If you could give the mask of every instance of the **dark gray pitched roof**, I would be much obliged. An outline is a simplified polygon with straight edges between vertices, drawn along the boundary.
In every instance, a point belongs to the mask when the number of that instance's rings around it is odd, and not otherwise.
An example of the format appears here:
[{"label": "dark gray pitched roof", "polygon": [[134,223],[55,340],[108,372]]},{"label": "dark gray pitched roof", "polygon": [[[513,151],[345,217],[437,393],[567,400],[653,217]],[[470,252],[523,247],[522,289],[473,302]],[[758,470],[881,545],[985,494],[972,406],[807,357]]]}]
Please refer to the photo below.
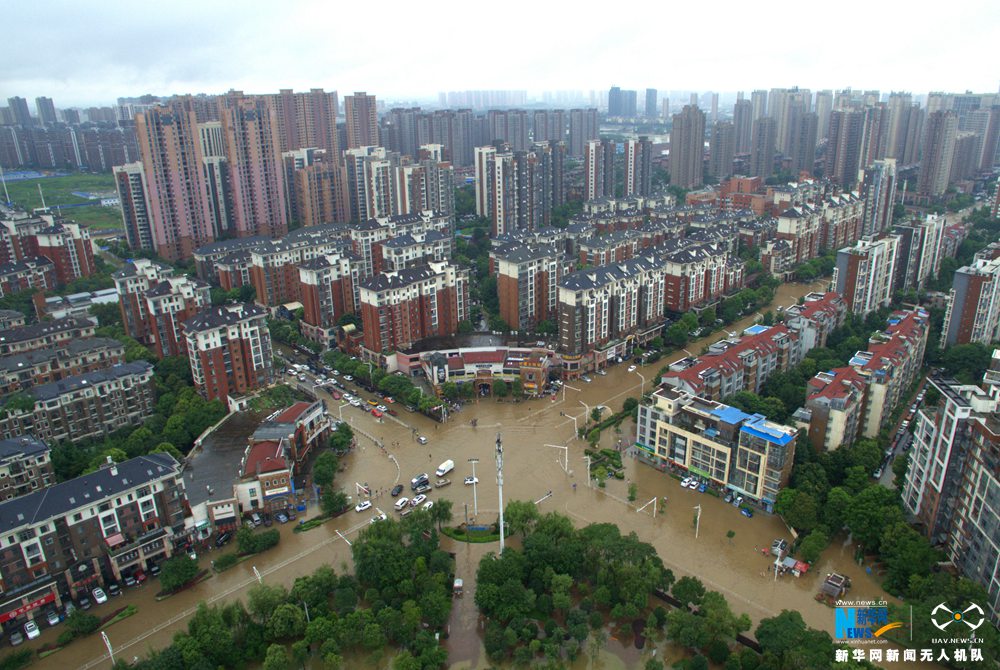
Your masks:
[{"label": "dark gray pitched roof", "polygon": [[182,324],[185,332],[195,332],[238,323],[245,319],[265,315],[267,311],[254,303],[236,303],[238,304],[214,306],[205,309],[189,319]]},{"label": "dark gray pitched roof", "polygon": [[25,456],[34,456],[41,455],[49,451],[49,446],[42,441],[35,438],[29,435],[23,435],[12,439],[0,440],[0,460]]},{"label": "dark gray pitched roof", "polygon": [[216,241],[202,246],[193,251],[195,256],[204,256],[249,249],[272,239],[266,236],[252,236],[247,237]]},{"label": "dark gray pitched roof", "polygon": [[93,324],[87,320],[75,317],[66,317],[66,318],[32,324],[3,331],[0,331],[0,343],[6,344],[31,340],[49,334],[63,332],[79,328],[94,328]]},{"label": "dark gray pitched roof", "polygon": [[75,509],[117,496],[135,487],[172,475],[179,474],[179,464],[167,453],[155,453],[131,459],[116,466],[117,474],[112,474],[111,467],[105,467],[95,472],[64,482],[0,503],[0,532],[8,532],[28,524],[36,523],[68,513]]},{"label": "dark gray pitched roof", "polygon": [[65,356],[71,356],[104,349],[125,349],[119,341],[109,338],[94,337],[96,338],[80,338],[69,340],[62,346],[52,347],[0,357],[0,371],[7,372],[13,372]]},{"label": "dark gray pitched roof", "polygon": [[148,361],[134,361],[129,363],[119,364],[104,369],[72,376],[56,381],[36,386],[26,391],[31,396],[37,401],[44,401],[57,398],[62,395],[87,387],[92,387],[101,383],[133,375],[137,375],[152,371],[153,366]]},{"label": "dark gray pitched roof", "polygon": [[381,291],[404,287],[416,282],[434,277],[439,273],[427,264],[393,272],[383,272],[361,282],[361,287],[376,291]]}]

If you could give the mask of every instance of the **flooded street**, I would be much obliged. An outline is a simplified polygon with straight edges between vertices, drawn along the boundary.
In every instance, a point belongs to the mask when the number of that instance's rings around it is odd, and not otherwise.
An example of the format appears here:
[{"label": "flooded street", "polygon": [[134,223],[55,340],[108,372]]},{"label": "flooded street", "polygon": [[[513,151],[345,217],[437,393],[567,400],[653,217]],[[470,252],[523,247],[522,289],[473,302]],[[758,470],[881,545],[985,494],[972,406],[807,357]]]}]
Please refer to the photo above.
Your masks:
[{"label": "flooded street", "polygon": [[[502,434],[504,453],[504,500],[539,500],[540,512],[559,511],[580,524],[610,522],[654,545],[676,577],[693,575],[725,595],[736,612],[747,612],[755,623],[789,608],[799,611],[808,625],[834,634],[834,611],[813,599],[824,576],[831,570],[847,574],[853,579],[852,600],[886,596],[861,567],[851,563],[852,547],[832,546],[810,572],[800,578],[770,576],[766,571],[772,559],[760,553],[776,538],[792,538],[779,519],[760,513],[749,520],[718,498],[681,488],[678,481],[630,458],[625,458],[626,481],[608,480],[606,490],[588,488],[583,441],[575,438],[573,418],[581,425],[590,408],[603,404],[618,412],[626,398],[651,389],[657,369],[687,354],[682,351],[631,374],[620,364],[590,383],[574,382],[554,400],[507,401],[480,400],[453,414],[448,423],[439,425],[423,416],[400,411],[398,421],[387,416],[381,422],[351,406],[343,407],[327,396],[332,415],[340,416],[371,437],[358,436],[359,448],[346,459],[337,482],[352,496],[357,482],[385,492],[372,498],[374,507],[395,515],[388,490],[422,472],[431,473],[445,459],[455,460],[451,486],[433,490],[429,497],[454,500],[454,524],[467,518],[486,525],[496,521],[499,505],[494,459],[496,434]],[[217,603],[245,597],[246,589],[255,583],[254,565],[266,583],[288,585],[327,562],[339,571],[350,565],[350,548],[337,531],[349,540],[365,527],[376,510],[358,514],[353,511],[306,533],[293,534],[291,524],[283,526],[280,546],[159,604],[153,601],[158,581],[132,590],[93,611],[99,615],[129,603],[137,605],[138,614],[109,628],[108,633],[118,658],[130,659],[169,644],[175,632],[183,629],[199,602]],[[443,538],[443,547],[456,553],[456,576],[465,580],[466,595],[455,600],[447,645],[453,668],[487,668],[474,601],[474,575],[481,556],[497,549],[497,544],[463,544]],[[35,664],[37,668],[110,667],[100,636],[93,635]],[[640,664],[640,652],[609,639],[603,668],[630,668]],[[823,290],[825,281],[810,285],[781,285],[772,307],[788,306],[809,290]],[[618,438],[630,445],[635,425],[625,422],[620,435],[605,430],[600,447],[612,447]],[[635,508],[664,495],[669,501],[653,518],[652,506],[639,513]],[[477,459],[478,487],[464,486],[462,480],[473,472],[468,459]],[[638,483],[638,499],[634,506],[627,503],[627,481]],[[718,334],[687,346],[692,353],[720,338]],[[694,506],[701,505],[700,527],[695,538]],[[751,314],[730,329],[739,330],[755,322]],[[31,644],[54,641],[58,628]],[[587,668],[590,661],[586,654],[571,668]],[[381,440],[387,447],[385,454],[369,438]],[[430,443],[418,445],[414,429]],[[207,568],[211,552],[199,558]],[[305,518],[318,512],[312,503]]]}]

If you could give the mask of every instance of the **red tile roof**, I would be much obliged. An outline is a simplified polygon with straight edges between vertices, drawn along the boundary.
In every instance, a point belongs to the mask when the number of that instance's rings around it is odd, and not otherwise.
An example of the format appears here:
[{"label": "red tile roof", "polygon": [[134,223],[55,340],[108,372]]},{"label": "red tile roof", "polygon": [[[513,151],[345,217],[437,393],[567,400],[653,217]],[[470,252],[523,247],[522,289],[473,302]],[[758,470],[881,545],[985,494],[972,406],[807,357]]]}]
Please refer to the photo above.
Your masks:
[{"label": "red tile roof", "polygon": [[[699,392],[704,389],[703,377],[709,372],[716,370],[731,374],[742,368],[739,356],[745,352],[754,351],[762,355],[767,355],[780,350],[779,345],[773,341],[775,337],[780,334],[790,335],[790,331],[783,325],[776,325],[759,334],[742,337],[738,343],[720,354],[707,354],[699,358],[695,364],[684,370],[677,372],[668,372],[662,376],[664,380],[676,379],[685,383],[694,390]],[[790,336],[795,337],[795,333]]]},{"label": "red tile roof", "polygon": [[829,382],[820,377],[821,373],[809,380],[808,384],[809,390],[814,392],[807,395],[807,400],[824,397],[829,399],[846,397],[850,394],[852,386],[862,392],[865,385],[865,378],[852,367],[842,367],[831,370],[833,377]]},{"label": "red tile roof", "polygon": [[818,312],[831,313],[837,313],[838,307],[832,303],[841,296],[835,292],[827,292],[822,299],[813,301],[807,301],[799,308],[799,315],[806,318],[810,318]]},{"label": "red tile roof", "polygon": [[918,331],[927,327],[927,314],[914,311],[892,313],[891,318],[901,318],[898,322],[887,327],[886,332],[890,336],[888,340],[879,342],[870,342],[868,350],[872,355],[871,359],[864,365],[865,369],[878,370],[888,367],[893,367],[903,364],[911,354],[912,343],[919,339],[920,335]]},{"label": "red tile roof", "polygon": [[283,469],[287,469],[287,464],[282,454],[280,443],[276,441],[265,441],[254,444],[247,455],[243,475],[245,477],[255,476],[259,474]]},{"label": "red tile roof", "polygon": [[311,403],[303,401],[299,401],[280,413],[274,420],[276,423],[294,423],[311,405]]},{"label": "red tile roof", "polygon": [[498,350],[477,352],[468,352],[461,354],[465,364],[490,363],[502,363],[508,351],[502,350]]}]

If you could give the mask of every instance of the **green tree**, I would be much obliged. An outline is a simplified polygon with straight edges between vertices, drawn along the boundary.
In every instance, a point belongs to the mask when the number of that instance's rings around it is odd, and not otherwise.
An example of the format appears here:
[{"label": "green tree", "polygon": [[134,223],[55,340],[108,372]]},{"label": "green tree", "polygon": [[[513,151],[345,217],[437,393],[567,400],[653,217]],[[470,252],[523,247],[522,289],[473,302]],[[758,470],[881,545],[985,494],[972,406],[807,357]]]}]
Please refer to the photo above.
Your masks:
[{"label": "green tree", "polygon": [[180,554],[163,562],[161,566],[160,581],[163,591],[172,592],[187,584],[197,576],[199,571],[197,562],[184,554]]},{"label": "green tree", "polygon": [[685,576],[677,580],[672,589],[672,593],[683,605],[690,604],[699,605],[706,592],[704,585],[697,578]]},{"label": "green tree", "polygon": [[514,500],[507,503],[504,512],[505,523],[509,527],[511,534],[520,534],[525,537],[537,521],[539,517],[538,510],[534,502]]},{"label": "green tree", "polygon": [[270,616],[267,622],[267,631],[268,639],[275,640],[286,640],[302,636],[305,632],[307,623],[303,610],[296,606],[289,603],[283,603],[276,608]]},{"label": "green tree", "polygon": [[895,492],[880,486],[872,486],[865,489],[855,496],[847,510],[845,520],[853,535],[854,539],[862,544],[868,550],[877,551],[884,529],[897,522],[903,521],[903,516]]},{"label": "green tree", "polygon": [[815,529],[808,535],[803,540],[799,547],[799,555],[800,559],[811,564],[815,562],[829,543],[829,538],[823,530],[819,529]]},{"label": "green tree", "polygon": [[446,524],[452,520],[453,516],[452,507],[453,509],[453,501],[448,499],[438,499],[430,511],[431,518],[437,525],[439,530],[442,524]]},{"label": "green tree", "polygon": [[262,624],[266,624],[272,615],[279,607],[287,602],[288,594],[284,587],[265,584],[252,586],[247,595],[248,610],[253,619]]},{"label": "green tree", "polygon": [[913,576],[929,574],[937,562],[939,557],[926,538],[917,532],[905,522],[898,521],[884,528],[880,542],[880,555],[887,568],[887,576],[884,587],[892,593],[905,593]]},{"label": "green tree", "polygon": [[271,644],[267,649],[262,666],[263,670],[290,670],[290,665],[287,653],[285,647],[279,644]]},{"label": "green tree", "polygon": [[335,475],[339,467],[339,461],[337,457],[333,452],[325,451],[318,456],[315,461],[313,467],[313,483],[325,487],[332,486]]}]

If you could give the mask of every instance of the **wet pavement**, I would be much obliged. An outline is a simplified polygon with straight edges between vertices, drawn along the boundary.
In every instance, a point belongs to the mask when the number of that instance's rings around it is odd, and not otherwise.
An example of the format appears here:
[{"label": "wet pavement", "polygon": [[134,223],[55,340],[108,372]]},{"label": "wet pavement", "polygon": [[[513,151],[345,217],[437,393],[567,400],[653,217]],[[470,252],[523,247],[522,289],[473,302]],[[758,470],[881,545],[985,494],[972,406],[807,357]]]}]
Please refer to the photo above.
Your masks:
[{"label": "wet pavement", "polygon": [[[853,579],[852,599],[886,597],[874,580],[852,561],[853,549],[850,543],[829,548],[810,572],[800,578],[768,574],[771,558],[760,553],[777,537],[792,537],[778,518],[759,513],[749,520],[718,498],[682,488],[676,480],[629,457],[624,458],[626,480],[609,480],[605,491],[588,487],[583,458],[585,443],[574,437],[573,417],[579,422],[598,404],[618,411],[627,397],[639,395],[641,385],[649,392],[656,370],[685,353],[681,352],[629,374],[626,365],[615,366],[589,384],[578,381],[554,399],[499,402],[489,399],[469,403],[441,426],[423,416],[399,410],[399,421],[377,420],[368,413],[339,403],[322,393],[334,418],[339,415],[371,438],[359,438],[358,447],[348,458],[337,482],[353,496],[356,482],[369,484],[374,492],[373,507],[395,515],[389,489],[421,472],[431,473],[443,460],[454,459],[453,485],[432,491],[428,497],[452,499],[455,524],[468,517],[484,525],[496,521],[499,505],[494,459],[496,435],[500,432],[504,449],[504,500],[540,500],[539,510],[565,513],[580,525],[606,521],[653,544],[674,576],[695,575],[710,588],[724,593],[735,611],[748,613],[755,623],[789,608],[800,611],[807,624],[834,634],[834,611],[813,599],[826,572],[844,572]],[[280,546],[165,601],[154,603],[155,581],[94,610],[98,614],[126,602],[138,605],[138,614],[107,629],[117,657],[129,659],[167,645],[202,600],[212,603],[245,597],[247,588],[257,582],[252,569],[255,564],[265,582],[290,586],[297,576],[309,574],[322,564],[332,564],[337,571],[349,568],[351,557],[347,542],[369,523],[376,510],[349,513],[318,528],[296,535],[290,525],[283,526]],[[474,601],[474,577],[480,558],[498,545],[467,545],[444,538],[443,545],[457,555],[456,576],[465,579],[466,596],[456,599],[447,646],[453,668],[487,668]],[[106,652],[99,636],[91,636],[36,664],[37,668],[62,668],[77,662],[83,667],[107,666]],[[627,649],[611,638],[603,655],[603,668],[619,668],[640,666],[640,653],[626,640]],[[821,290],[826,282],[808,286],[781,286],[773,306],[786,306],[810,290]],[[627,445],[634,437],[634,425],[626,421],[620,434],[606,430],[599,447],[612,447],[619,438]],[[669,499],[653,518],[652,506],[640,512],[635,509],[655,497]],[[473,472],[469,459],[476,458],[477,487],[464,486],[461,481]],[[634,506],[626,502],[628,481],[638,484],[638,497]],[[720,335],[692,343],[687,349],[697,352]],[[702,506],[697,539],[693,525],[694,506]],[[47,631],[31,645],[52,641],[58,631]],[[591,660],[585,653],[572,668],[586,668]],[[739,330],[753,323],[755,314],[730,328]],[[428,436],[429,444],[417,444],[416,434]],[[199,557],[206,566],[213,553]],[[317,512],[312,504],[304,519]],[[384,451],[372,440],[384,442]]]}]

